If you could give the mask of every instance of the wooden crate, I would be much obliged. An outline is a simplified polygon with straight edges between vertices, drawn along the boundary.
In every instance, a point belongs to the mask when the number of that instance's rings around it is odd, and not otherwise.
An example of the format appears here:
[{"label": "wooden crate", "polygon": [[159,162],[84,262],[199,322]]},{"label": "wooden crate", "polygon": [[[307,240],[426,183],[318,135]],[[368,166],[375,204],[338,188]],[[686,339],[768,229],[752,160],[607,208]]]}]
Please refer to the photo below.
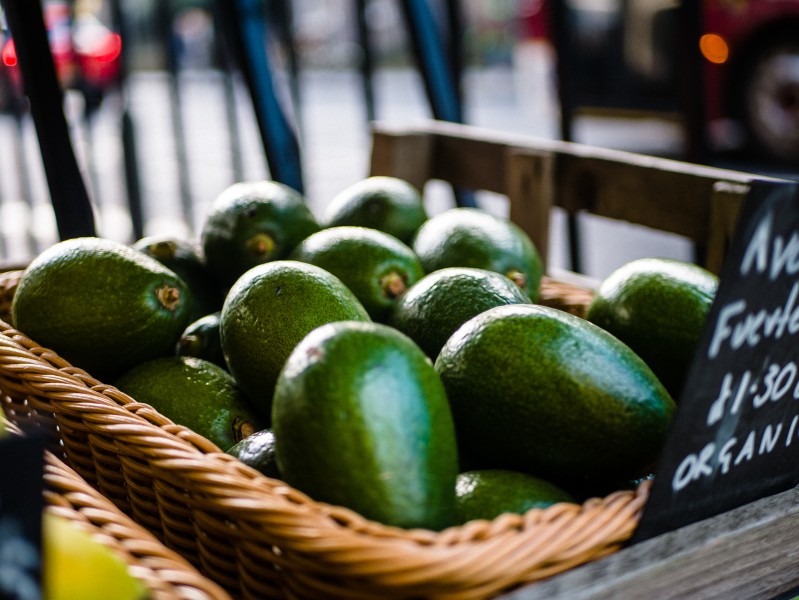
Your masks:
[{"label": "wooden crate", "polygon": [[421,189],[429,180],[441,180],[461,188],[494,192],[509,197],[510,218],[528,233],[546,262],[550,235],[551,208],[558,207],[572,214],[581,212],[636,224],[683,236],[699,246],[702,265],[718,273],[733,232],[740,207],[754,180],[766,177],[598,147],[494,131],[471,126],[437,121],[425,121],[409,126],[373,123],[370,174],[401,176]]}]

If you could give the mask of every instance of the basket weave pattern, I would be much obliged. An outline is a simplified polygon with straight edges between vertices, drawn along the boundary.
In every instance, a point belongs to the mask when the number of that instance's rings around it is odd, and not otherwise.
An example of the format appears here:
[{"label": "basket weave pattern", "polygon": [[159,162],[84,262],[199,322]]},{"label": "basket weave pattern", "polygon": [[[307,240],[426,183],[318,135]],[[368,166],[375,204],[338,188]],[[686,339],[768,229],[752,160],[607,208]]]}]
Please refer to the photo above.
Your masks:
[{"label": "basket weave pattern", "polygon": [[[365,519],[348,509],[317,502],[280,481],[268,478],[222,452],[212,443],[63,360],[9,325],[9,307],[21,272],[0,273],[0,332],[0,399],[9,419],[23,430],[47,434],[51,451],[122,511],[236,597],[251,598],[487,598],[524,583],[536,581],[614,552],[631,536],[647,498],[649,485],[576,504],[564,503],[518,515],[507,514],[490,521],[478,521],[439,532],[393,528]],[[545,303],[569,295],[554,282],[546,281]],[[576,290],[578,300],[565,298],[564,309],[578,312],[586,291]]]},{"label": "basket weave pattern", "polygon": [[[215,583],[203,576],[180,555],[167,548],[148,531],[120,512],[118,508],[87,483],[72,469],[50,452],[46,452],[44,468],[44,492],[45,510],[63,517],[88,533],[122,559],[131,574],[144,584],[152,600],[230,600],[230,595]],[[4,420],[6,429],[17,435],[21,435],[19,428]]]}]

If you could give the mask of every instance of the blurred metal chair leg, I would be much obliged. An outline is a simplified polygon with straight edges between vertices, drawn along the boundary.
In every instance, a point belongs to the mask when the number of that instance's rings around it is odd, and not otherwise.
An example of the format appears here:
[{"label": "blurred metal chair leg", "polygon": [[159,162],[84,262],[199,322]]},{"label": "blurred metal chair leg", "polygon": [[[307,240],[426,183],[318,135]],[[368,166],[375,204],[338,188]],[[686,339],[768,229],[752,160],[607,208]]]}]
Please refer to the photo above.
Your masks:
[{"label": "blurred metal chair leg", "polygon": [[228,50],[240,66],[249,91],[264,146],[270,172],[273,179],[304,193],[301,155],[296,133],[277,97],[270,60],[266,49],[268,34],[265,17],[257,0],[238,0],[231,2],[216,0],[216,8]]},{"label": "blurred metal chair leg", "polygon": [[[455,54],[459,55],[460,51],[452,53],[452,48],[458,46],[452,42],[448,45],[445,41],[445,36],[426,0],[403,0],[400,4],[411,42],[414,56],[423,79],[425,88],[434,118],[445,121],[463,123],[463,110],[460,91],[461,61],[452,59]],[[476,207],[474,192],[470,190],[454,189],[456,204],[462,207]],[[449,23],[460,24],[459,2],[448,2]],[[462,31],[448,31],[449,38],[457,40]]]},{"label": "blurred metal chair leg", "polygon": [[88,192],[75,156],[63,107],[63,94],[56,74],[40,3],[27,0],[3,0],[2,4],[11,31],[14,36],[18,61],[26,94],[29,98],[31,113],[35,125],[44,168],[59,233],[61,239],[96,235],[94,215]]}]

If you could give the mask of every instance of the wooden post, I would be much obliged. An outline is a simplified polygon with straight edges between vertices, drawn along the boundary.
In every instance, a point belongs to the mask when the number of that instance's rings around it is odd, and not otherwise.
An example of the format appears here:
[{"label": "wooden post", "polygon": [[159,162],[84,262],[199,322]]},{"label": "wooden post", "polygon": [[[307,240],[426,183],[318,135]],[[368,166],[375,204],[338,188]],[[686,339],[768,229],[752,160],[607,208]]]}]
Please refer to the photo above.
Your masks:
[{"label": "wooden post", "polygon": [[548,269],[549,232],[550,228],[551,208],[554,203],[554,181],[555,159],[554,154],[549,152],[537,152],[512,148],[507,152],[506,161],[507,191],[510,207],[510,219],[528,234],[538,251],[546,270]]},{"label": "wooden post", "polygon": [[433,138],[427,134],[410,132],[399,135],[382,133],[374,129],[372,137],[372,143],[370,171],[370,175],[384,175],[396,177],[403,179],[415,186],[421,192],[430,177],[430,172]]}]

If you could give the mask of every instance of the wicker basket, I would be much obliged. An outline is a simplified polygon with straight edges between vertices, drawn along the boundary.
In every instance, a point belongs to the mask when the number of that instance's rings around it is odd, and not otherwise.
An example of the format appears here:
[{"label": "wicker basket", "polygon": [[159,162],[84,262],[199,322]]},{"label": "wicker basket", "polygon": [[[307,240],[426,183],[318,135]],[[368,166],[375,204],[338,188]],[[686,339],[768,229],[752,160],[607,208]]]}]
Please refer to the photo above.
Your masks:
[{"label": "wicker basket", "polygon": [[[46,510],[70,520],[114,552],[125,562],[131,575],[142,581],[149,593],[150,600],[229,600],[230,596],[219,586],[203,576],[183,558],[163,545],[150,533],[119,511],[117,507],[84,481],[79,475],[51,453],[46,451],[44,473],[44,497]],[[21,433],[13,423],[5,426],[14,433]]]},{"label": "wicker basket", "polygon": [[[367,598],[487,598],[520,585],[545,578],[616,551],[631,536],[647,498],[649,485],[576,504],[563,503],[521,515],[507,514],[490,521],[476,521],[439,532],[393,528],[370,521],[345,508],[318,503],[278,480],[269,479],[224,453],[207,440],[85,373],[0,321],[0,397],[9,419],[26,431],[37,430],[51,437],[50,449],[119,508],[236,597]],[[547,279],[543,302],[579,313],[591,292]],[[0,318],[8,320],[8,310],[20,272],[0,274]]]}]

